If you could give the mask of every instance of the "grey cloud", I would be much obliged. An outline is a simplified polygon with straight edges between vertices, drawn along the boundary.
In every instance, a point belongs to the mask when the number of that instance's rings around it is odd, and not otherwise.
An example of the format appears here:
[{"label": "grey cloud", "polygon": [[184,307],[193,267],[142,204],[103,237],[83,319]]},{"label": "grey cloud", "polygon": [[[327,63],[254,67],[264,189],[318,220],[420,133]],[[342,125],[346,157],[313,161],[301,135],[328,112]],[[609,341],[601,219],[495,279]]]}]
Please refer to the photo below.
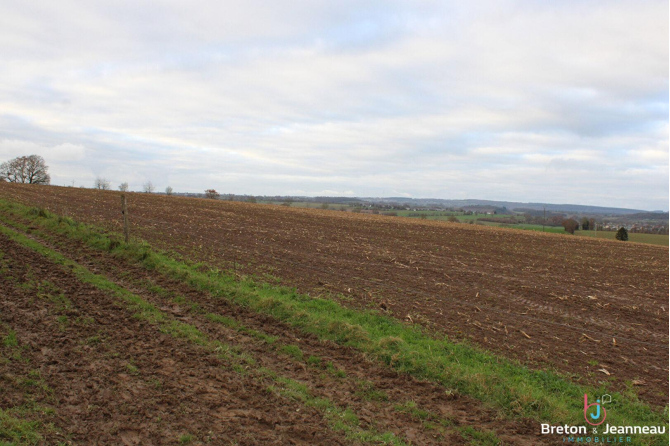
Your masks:
[{"label": "grey cloud", "polygon": [[[102,3],[69,1],[50,4],[17,3],[0,6],[0,68],[0,157],[18,156],[31,146],[51,151],[53,178],[65,184],[73,180],[86,184],[99,174],[115,182],[128,181],[137,188],[149,178],[161,189],[169,182],[176,190],[198,191],[209,187],[241,193],[276,194],[300,192],[316,195],[329,191],[366,195],[391,193],[452,198],[493,198],[524,201],[578,202],[633,207],[668,208],[668,42],[667,3],[658,1],[578,2],[544,3],[525,1],[485,2],[205,2],[195,6],[177,1],[155,4],[131,2]],[[85,149],[81,158],[65,160],[76,148]]]}]

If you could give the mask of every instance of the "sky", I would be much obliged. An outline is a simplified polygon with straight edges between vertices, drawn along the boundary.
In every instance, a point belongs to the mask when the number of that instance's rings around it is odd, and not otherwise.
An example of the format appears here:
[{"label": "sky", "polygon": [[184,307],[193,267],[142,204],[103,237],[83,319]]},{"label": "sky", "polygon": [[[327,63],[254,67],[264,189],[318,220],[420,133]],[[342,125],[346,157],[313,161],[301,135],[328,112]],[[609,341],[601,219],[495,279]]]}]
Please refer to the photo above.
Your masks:
[{"label": "sky", "polygon": [[92,187],[97,176],[109,180],[113,188],[126,181],[134,191],[150,180],[159,191],[170,185],[176,192],[201,192],[212,187],[221,193],[265,195],[391,196],[584,204],[668,211],[669,20],[668,1],[420,1],[254,1],[38,1],[0,0],[0,162],[22,155],[39,154],[48,162],[53,184]]}]

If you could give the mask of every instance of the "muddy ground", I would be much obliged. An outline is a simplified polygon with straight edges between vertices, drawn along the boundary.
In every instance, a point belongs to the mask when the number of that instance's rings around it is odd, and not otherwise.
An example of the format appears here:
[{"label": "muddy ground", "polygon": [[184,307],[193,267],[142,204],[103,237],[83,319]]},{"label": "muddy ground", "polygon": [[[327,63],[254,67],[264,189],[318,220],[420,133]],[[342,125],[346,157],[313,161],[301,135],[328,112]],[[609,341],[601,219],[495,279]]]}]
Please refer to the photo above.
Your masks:
[{"label": "muddy ground", "polygon": [[[463,339],[536,368],[552,368],[568,374],[573,380],[597,384],[603,382],[617,390],[633,385],[643,399],[657,406],[668,403],[668,247],[655,246],[467,225],[340,212],[141,194],[128,194],[132,233],[155,245],[244,274],[270,275],[306,293],[335,295],[348,306],[378,308],[409,323],[421,324],[457,339]],[[0,184],[0,197],[8,198],[118,230],[121,226],[119,193],[69,188],[13,185]]]},{"label": "muddy ground", "polygon": [[[4,378],[0,408],[43,407],[27,416],[54,426],[41,432],[48,444],[177,444],[187,436],[193,444],[360,444],[359,440],[347,438],[331,426],[324,414],[302,403],[267,390],[273,384],[253,371],[237,372],[216,354],[163,333],[156,326],[136,318],[117,298],[83,283],[73,274],[0,235],[2,262],[0,312],[0,335],[14,331],[19,345],[3,348],[0,375]],[[550,444],[539,435],[537,423],[529,420],[500,420],[496,412],[465,396],[445,393],[445,388],[398,374],[377,364],[353,350],[299,332],[272,319],[229,304],[177,282],[59,237],[42,240],[33,234],[33,239],[42,241],[98,275],[102,275],[153,304],[174,319],[193,325],[213,339],[220,340],[254,358],[257,366],[306,385],[317,398],[326,398],[357,415],[364,430],[371,432],[390,432],[410,444],[463,444],[473,440],[461,430],[468,426],[481,433],[492,432],[507,445]],[[233,319],[246,331],[235,330],[214,322],[206,316],[213,313]],[[279,346],[298,345],[304,358],[291,358]],[[246,333],[250,330],[275,338],[271,346]],[[422,410],[421,418],[402,408]],[[28,379],[39,384],[24,385]]]},{"label": "muddy ground", "polygon": [[176,444],[189,437],[218,444],[347,444],[342,435],[323,428],[323,417],[317,411],[268,392],[263,382],[234,372],[216,355],[160,332],[156,327],[135,318],[112,297],[90,286],[82,284],[71,274],[48,262],[41,256],[12,242],[0,234],[0,251],[3,255],[3,269],[0,275],[0,323],[5,336],[10,330],[16,333],[17,347],[2,346],[2,350],[0,407],[5,409],[18,407],[29,408],[37,406],[44,408],[27,414],[26,418],[54,424],[52,429],[40,429],[46,443],[151,445]]}]

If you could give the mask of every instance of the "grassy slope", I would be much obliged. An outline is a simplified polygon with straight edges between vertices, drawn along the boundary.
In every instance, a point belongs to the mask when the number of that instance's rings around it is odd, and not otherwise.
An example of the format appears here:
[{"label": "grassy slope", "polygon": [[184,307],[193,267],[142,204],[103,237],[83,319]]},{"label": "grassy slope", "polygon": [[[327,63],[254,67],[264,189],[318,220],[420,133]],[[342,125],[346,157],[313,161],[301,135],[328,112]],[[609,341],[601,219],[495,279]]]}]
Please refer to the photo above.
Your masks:
[{"label": "grassy slope", "polygon": [[[331,429],[344,432],[347,438],[358,442],[365,443],[407,446],[404,441],[391,432],[379,432],[361,428],[358,417],[348,408],[342,409],[325,398],[314,397],[308,388],[297,381],[282,376],[270,370],[257,367],[254,359],[243,352],[239,353],[234,347],[212,339],[192,325],[175,319],[141,297],[116,284],[104,276],[92,272],[78,263],[26,236],[1,224],[0,232],[14,241],[37,252],[56,264],[66,267],[81,281],[111,294],[124,303],[134,316],[157,326],[161,331],[177,338],[183,338],[210,351],[217,352],[220,358],[227,362],[239,373],[255,373],[257,378],[275,382],[269,390],[299,401],[322,412],[330,424]],[[29,422],[13,417],[0,408],[0,446],[27,445],[40,444],[39,423]],[[4,443],[3,438],[11,439],[12,443]],[[8,342],[6,337],[3,342]]]},{"label": "grassy slope", "polygon": [[[117,236],[105,234],[93,227],[0,200],[0,211],[6,215],[12,214],[33,219],[36,225],[82,241],[95,248],[105,250],[168,276],[182,280],[194,287],[270,315],[323,339],[329,339],[358,349],[398,370],[442,384],[450,391],[460,392],[474,397],[496,408],[506,417],[523,416],[555,424],[584,424],[582,412],[584,394],[588,393],[590,398],[607,392],[606,388],[595,389],[577,385],[554,372],[530,370],[517,362],[504,359],[470,345],[432,338],[417,328],[405,325],[396,320],[372,311],[356,311],[345,308],[332,301],[300,295],[291,289],[258,283],[251,280],[237,281],[225,272],[202,269],[168,253],[158,252],[145,243],[119,244]],[[618,425],[667,425],[667,415],[656,412],[638,400],[633,392],[625,395],[613,394],[613,403],[608,408],[608,423]],[[668,435],[661,438],[637,438],[642,444],[668,444]]]}]

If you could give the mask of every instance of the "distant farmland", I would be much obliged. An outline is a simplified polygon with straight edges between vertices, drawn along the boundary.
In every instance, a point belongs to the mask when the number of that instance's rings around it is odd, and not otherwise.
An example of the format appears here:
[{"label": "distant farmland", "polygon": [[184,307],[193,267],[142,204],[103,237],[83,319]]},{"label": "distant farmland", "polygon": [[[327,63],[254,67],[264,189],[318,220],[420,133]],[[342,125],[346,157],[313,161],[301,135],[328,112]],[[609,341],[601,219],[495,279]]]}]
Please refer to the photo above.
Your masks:
[{"label": "distant farmland", "polygon": [[[49,362],[39,349],[72,355],[67,346],[86,345],[86,362],[106,361],[109,381],[124,388],[114,398],[140,390],[148,401],[161,399],[160,383],[185,394],[184,413],[196,413],[192,430],[178,412],[165,412],[166,430],[153,433],[205,442],[209,427],[221,440],[248,439],[239,444],[284,443],[301,438],[308,443],[363,444],[553,444],[561,440],[539,435],[539,422],[583,424],[583,395],[609,392],[616,397],[611,422],[668,425],[662,413],[668,402],[668,247],[445,222],[257,204],[128,193],[132,244],[122,243],[119,193],[70,188],[0,184],[0,237],[6,295],[0,326],[9,365],[19,350],[37,364]],[[45,372],[54,392],[68,392],[68,384]],[[166,367],[179,375],[193,366],[193,378],[184,379],[158,373]],[[90,427],[104,439],[103,421],[90,417]],[[667,437],[636,439],[637,444],[667,444]],[[133,322],[119,334],[109,330],[131,316]],[[265,409],[265,395],[280,409],[276,414]],[[18,363],[6,373],[32,373]],[[30,415],[47,425],[49,417],[41,412]],[[221,406],[223,397],[237,401],[237,407]],[[159,416],[149,404],[134,409]],[[59,344],[49,341],[57,335],[72,342]],[[141,348],[132,347],[133,335],[142,338]],[[131,407],[122,420],[133,422]],[[72,379],[88,379],[73,369]],[[7,414],[19,421],[19,410]],[[128,427],[130,439],[140,434]],[[16,402],[27,396],[11,393]],[[35,314],[28,322],[19,314]],[[97,382],[101,392],[113,391]],[[141,351],[158,352],[145,357]]]},{"label": "distant farmland", "polygon": [[[480,225],[493,226],[512,229],[518,229],[560,234],[570,236],[562,226],[554,226],[526,223],[523,214],[514,213],[510,214],[487,214],[465,213],[457,211],[441,210],[437,211],[419,210],[378,210],[373,212],[380,215],[404,217],[440,221],[446,221],[450,218],[456,218],[463,223],[475,223]],[[664,234],[650,234],[629,232],[629,241],[634,242],[668,246],[670,238]],[[315,202],[303,202],[297,201],[283,203],[288,206],[317,209],[326,208],[332,210],[345,210],[350,211],[357,209],[353,206],[345,204],[326,204]],[[614,240],[616,231],[587,231],[577,230],[574,235]],[[511,218],[517,220],[516,224],[501,222]],[[279,204],[276,202],[268,202],[265,204]],[[364,213],[371,213],[369,209]]]},{"label": "distant farmland", "polygon": [[[639,243],[643,243],[659,245],[668,246],[669,242],[669,236],[667,235],[649,234],[629,232],[629,241]],[[575,235],[586,237],[609,239],[610,240],[615,240],[616,231],[576,231]]]}]

